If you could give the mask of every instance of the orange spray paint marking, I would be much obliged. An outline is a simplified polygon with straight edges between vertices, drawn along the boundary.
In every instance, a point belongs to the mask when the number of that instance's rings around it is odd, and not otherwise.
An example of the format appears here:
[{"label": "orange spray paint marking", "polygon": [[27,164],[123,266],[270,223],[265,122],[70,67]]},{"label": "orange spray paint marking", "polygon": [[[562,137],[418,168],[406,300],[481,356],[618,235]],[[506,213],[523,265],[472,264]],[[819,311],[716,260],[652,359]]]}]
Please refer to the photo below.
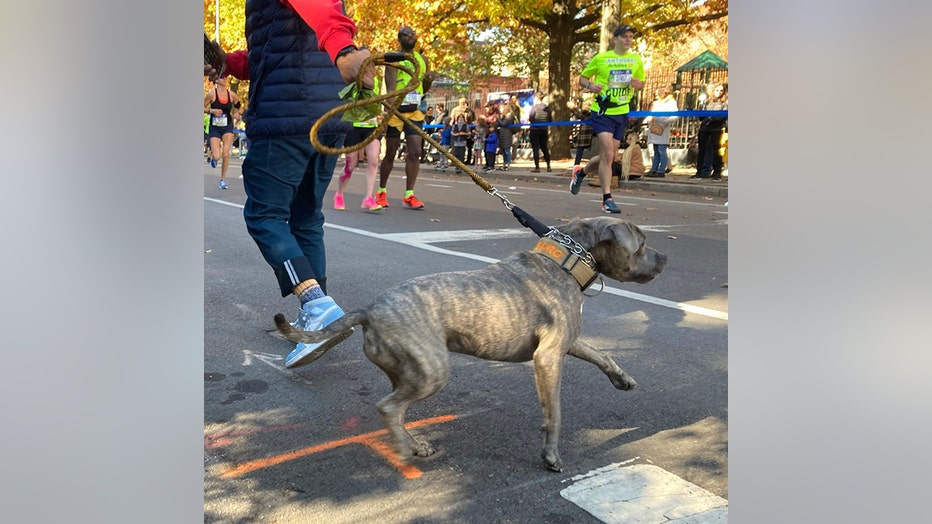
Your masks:
[{"label": "orange spray paint marking", "polygon": [[[390,447],[377,439],[388,434],[387,428],[377,431],[333,441],[322,444],[288,452],[274,456],[255,460],[243,463],[228,469],[220,475],[225,478],[236,477],[252,471],[269,467],[316,453],[350,444],[362,444],[368,446],[388,461],[408,479],[420,477],[423,473],[416,467],[402,463]],[[447,422],[457,419],[456,415],[445,415],[408,423],[405,427],[410,428]]]}]

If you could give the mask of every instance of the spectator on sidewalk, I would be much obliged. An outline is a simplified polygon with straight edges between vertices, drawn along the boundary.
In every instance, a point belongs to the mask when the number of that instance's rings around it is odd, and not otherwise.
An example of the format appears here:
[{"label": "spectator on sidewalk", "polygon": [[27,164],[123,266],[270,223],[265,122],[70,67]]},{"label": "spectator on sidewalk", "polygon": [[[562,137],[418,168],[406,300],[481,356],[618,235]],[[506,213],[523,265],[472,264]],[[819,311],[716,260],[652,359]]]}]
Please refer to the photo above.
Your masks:
[{"label": "spectator on sidewalk", "polygon": [[[727,117],[704,117],[700,124],[698,134],[698,146],[697,173],[688,179],[695,180],[710,179],[714,181],[722,181],[723,160],[719,152],[722,135],[727,126]],[[710,85],[707,91],[709,96],[700,109],[712,111],[727,110],[727,98],[724,85],[720,83],[715,83]]]},{"label": "spectator on sidewalk", "polygon": [[[667,151],[672,123],[676,120],[675,116],[666,117],[656,116],[648,116],[645,120],[648,132],[647,143],[653,147],[653,157],[650,171],[645,175],[648,177],[665,177],[668,167],[668,156]],[[665,112],[678,111],[678,106],[670,87],[662,87],[658,92],[658,99],[653,102],[650,111],[655,112]]]},{"label": "spectator on sidewalk", "polygon": [[488,127],[488,131],[484,143],[485,162],[484,171],[490,171],[494,170],[495,158],[499,147],[498,138],[497,125],[495,122],[487,123]]},{"label": "spectator on sidewalk", "polygon": [[535,174],[540,172],[539,158],[542,152],[547,168],[547,172],[551,172],[551,159],[548,146],[548,142],[549,136],[547,124],[552,121],[552,116],[550,108],[536,93],[534,98],[535,102],[531,109],[530,116],[530,123],[539,125],[530,127],[529,134],[534,164],[534,169],[530,171]]},{"label": "spectator on sidewalk", "polygon": [[[461,112],[457,115],[457,119],[451,129],[451,136],[453,155],[461,162],[466,163],[465,159],[467,140],[471,132],[465,118],[465,114]],[[461,169],[457,164],[455,172],[457,174],[461,173]]]},{"label": "spectator on sidewalk", "polygon": [[449,150],[451,146],[452,134],[452,124],[449,116],[442,117],[442,126],[440,133],[440,143],[442,150],[438,152],[439,156],[438,167],[440,170],[444,170],[449,167],[449,160],[443,151]]},{"label": "spectator on sidewalk", "polygon": [[501,115],[499,119],[498,140],[498,147],[502,157],[502,166],[498,169],[503,170],[508,170],[512,160],[513,134],[515,128],[510,127],[517,123],[517,119],[513,112],[513,109],[509,102],[501,105]]},{"label": "spectator on sidewalk", "polygon": [[482,161],[484,146],[485,148],[485,142],[488,132],[488,125],[484,118],[479,118],[476,123],[473,135],[473,154],[474,160],[473,165],[478,167]]}]

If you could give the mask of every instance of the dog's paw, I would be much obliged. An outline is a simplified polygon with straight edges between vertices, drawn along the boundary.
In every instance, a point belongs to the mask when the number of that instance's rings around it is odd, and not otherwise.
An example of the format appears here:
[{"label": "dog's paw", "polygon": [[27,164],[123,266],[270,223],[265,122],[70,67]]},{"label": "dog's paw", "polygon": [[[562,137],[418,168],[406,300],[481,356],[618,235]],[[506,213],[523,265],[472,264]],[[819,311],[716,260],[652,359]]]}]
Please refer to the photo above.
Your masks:
[{"label": "dog's paw", "polygon": [[610,380],[617,389],[626,391],[634,389],[638,386],[633,378],[622,370],[621,372],[615,373],[609,375]]},{"label": "dog's paw", "polygon": [[432,445],[428,442],[420,439],[415,439],[415,443],[412,449],[414,456],[423,457],[427,457],[432,455],[436,453],[436,451]]},{"label": "dog's paw", "polygon": [[541,455],[543,459],[549,470],[556,472],[562,472],[563,470],[562,462],[559,455],[556,451],[549,451],[545,448],[542,452]]}]

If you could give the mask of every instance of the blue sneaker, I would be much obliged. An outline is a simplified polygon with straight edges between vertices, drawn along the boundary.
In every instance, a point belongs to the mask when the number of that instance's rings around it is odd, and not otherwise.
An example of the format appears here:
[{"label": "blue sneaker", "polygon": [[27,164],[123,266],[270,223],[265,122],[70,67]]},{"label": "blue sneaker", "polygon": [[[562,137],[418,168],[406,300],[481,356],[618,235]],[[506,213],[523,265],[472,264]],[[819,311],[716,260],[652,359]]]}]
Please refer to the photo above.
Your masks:
[{"label": "blue sneaker", "polygon": [[219,188],[222,189],[227,189],[228,187],[225,181],[224,180],[220,180],[219,184]]},{"label": "blue sneaker", "polygon": [[[318,331],[344,315],[344,311],[338,306],[330,296],[325,296],[305,303],[299,311],[298,319],[292,324],[295,328],[307,331]],[[311,363],[321,356],[327,351],[353,334],[355,328],[349,328],[327,340],[312,344],[298,343],[293,351],[289,353],[285,360],[285,367],[289,369],[306,365]]]},{"label": "blue sneaker", "polygon": [[571,194],[575,195],[579,193],[582,182],[585,177],[585,173],[583,167],[579,166],[574,166],[572,174],[571,183],[570,188]]},{"label": "blue sneaker", "polygon": [[216,160],[211,157],[210,156],[209,162],[212,168],[216,168],[217,165]]},{"label": "blue sneaker", "polygon": [[612,198],[603,202],[602,209],[606,213],[615,214],[619,214],[620,210]]}]

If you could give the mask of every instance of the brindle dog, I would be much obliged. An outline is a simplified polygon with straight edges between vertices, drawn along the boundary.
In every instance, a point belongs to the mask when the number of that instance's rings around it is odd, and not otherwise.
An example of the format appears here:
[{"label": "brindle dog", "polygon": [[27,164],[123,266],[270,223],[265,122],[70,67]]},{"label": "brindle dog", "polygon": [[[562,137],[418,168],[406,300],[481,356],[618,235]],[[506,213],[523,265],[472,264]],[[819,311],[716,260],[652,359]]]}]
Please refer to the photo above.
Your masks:
[{"label": "brindle dog", "polygon": [[[278,330],[290,341],[310,343],[324,340],[360,324],[363,328],[363,349],[367,357],[388,375],[394,389],[376,405],[395,443],[395,448],[403,462],[412,455],[429,456],[435,452],[430,443],[415,438],[404,428],[404,416],[409,404],[429,397],[447,383],[450,373],[449,352],[463,353],[490,360],[513,362],[534,361],[536,385],[543,412],[543,458],[550,470],[563,471],[558,446],[561,417],[560,388],[563,361],[567,354],[595,364],[619,390],[635,389],[637,383],[608,356],[579,340],[583,294],[577,279],[539,251],[523,251],[481,270],[449,272],[418,277],[401,283],[381,293],[368,308],[352,311],[320,331],[307,332],[294,329],[281,313],[274,317]],[[666,256],[645,245],[645,234],[634,224],[612,216],[572,220],[558,230],[570,236],[593,255],[598,273],[622,282],[649,283],[666,265]]]}]

